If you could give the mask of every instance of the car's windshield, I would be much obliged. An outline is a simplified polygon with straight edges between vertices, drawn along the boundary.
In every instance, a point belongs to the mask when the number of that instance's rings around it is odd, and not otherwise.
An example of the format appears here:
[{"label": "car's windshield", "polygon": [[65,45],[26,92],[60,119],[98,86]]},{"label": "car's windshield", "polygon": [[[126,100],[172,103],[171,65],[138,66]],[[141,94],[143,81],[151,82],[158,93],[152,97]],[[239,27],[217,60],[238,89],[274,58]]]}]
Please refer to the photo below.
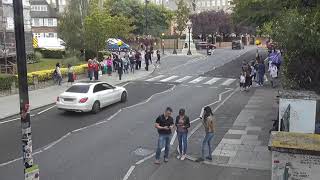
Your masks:
[{"label": "car's windshield", "polygon": [[66,92],[79,93],[87,93],[90,87],[90,85],[75,85],[66,90]]}]

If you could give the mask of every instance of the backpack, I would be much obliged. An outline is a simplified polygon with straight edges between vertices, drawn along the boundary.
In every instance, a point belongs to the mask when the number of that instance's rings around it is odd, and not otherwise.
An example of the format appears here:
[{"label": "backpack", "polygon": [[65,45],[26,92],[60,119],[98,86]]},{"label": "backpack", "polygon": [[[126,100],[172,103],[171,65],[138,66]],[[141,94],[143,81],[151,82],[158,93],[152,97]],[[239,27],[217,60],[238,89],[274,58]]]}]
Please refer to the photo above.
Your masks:
[{"label": "backpack", "polygon": [[57,76],[57,70],[55,69],[53,73],[53,76]]}]

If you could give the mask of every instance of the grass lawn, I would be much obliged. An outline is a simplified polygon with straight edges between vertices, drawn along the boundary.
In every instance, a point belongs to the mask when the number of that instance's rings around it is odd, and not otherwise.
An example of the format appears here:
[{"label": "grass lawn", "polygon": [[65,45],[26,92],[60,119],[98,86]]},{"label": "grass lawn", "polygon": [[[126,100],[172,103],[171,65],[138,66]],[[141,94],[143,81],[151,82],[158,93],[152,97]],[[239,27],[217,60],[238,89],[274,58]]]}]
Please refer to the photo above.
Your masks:
[{"label": "grass lawn", "polygon": [[[31,72],[38,71],[42,70],[55,69],[56,63],[60,62],[59,63],[63,66],[61,67],[66,67],[67,65],[68,64],[63,62],[69,58],[63,59],[56,59],[46,58],[42,58],[40,62],[32,64],[27,64],[27,69],[29,73]],[[82,64],[86,62],[83,62],[80,61],[76,63],[72,63],[70,64],[77,65]]]}]

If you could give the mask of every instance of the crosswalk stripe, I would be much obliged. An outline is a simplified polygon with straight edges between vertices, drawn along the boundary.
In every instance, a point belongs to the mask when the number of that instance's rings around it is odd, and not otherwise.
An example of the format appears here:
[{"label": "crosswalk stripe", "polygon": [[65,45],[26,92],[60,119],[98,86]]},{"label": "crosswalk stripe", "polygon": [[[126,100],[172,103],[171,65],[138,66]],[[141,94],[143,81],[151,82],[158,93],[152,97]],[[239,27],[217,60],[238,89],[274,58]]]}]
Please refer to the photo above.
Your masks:
[{"label": "crosswalk stripe", "polygon": [[197,83],[207,78],[205,77],[199,77],[189,82],[190,83]]},{"label": "crosswalk stripe", "polygon": [[147,80],[145,81],[154,81],[163,77],[164,77],[164,75],[161,75],[157,76]]},{"label": "crosswalk stripe", "polygon": [[226,86],[227,86],[233,83],[236,79],[228,79],[221,84],[221,85]]},{"label": "crosswalk stripe", "polygon": [[205,84],[211,85],[215,83],[216,82],[222,78],[212,78],[212,79],[204,83]]},{"label": "crosswalk stripe", "polygon": [[182,82],[187,80],[193,77],[191,76],[186,76],[184,77],[179,79],[174,82],[182,83]]},{"label": "crosswalk stripe", "polygon": [[165,79],[160,80],[161,82],[165,82],[169,81],[178,77],[179,76],[171,76]]}]

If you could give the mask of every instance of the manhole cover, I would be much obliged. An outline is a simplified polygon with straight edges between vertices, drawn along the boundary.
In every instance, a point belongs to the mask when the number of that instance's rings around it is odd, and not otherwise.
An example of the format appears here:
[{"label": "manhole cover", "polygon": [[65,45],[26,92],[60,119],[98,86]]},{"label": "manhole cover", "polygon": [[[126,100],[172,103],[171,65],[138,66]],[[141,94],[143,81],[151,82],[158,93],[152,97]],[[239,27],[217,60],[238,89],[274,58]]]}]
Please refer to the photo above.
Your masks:
[{"label": "manhole cover", "polygon": [[153,153],[153,151],[151,150],[140,147],[138,148],[134,151],[134,155],[135,154],[139,156],[147,156]]}]

